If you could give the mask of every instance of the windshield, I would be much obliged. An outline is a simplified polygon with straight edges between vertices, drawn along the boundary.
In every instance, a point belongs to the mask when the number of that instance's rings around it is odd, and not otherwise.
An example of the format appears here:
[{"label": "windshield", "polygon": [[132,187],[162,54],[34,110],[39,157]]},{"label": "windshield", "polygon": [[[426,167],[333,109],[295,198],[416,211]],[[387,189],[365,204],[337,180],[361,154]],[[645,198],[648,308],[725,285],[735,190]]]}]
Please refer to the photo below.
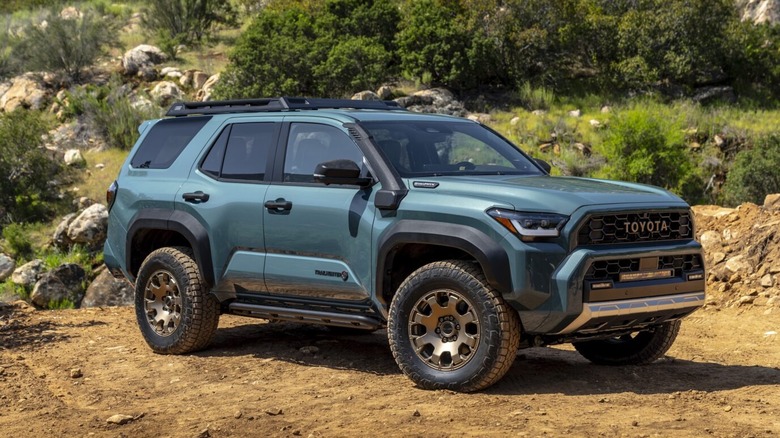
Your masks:
[{"label": "windshield", "polygon": [[478,124],[455,121],[373,121],[361,123],[402,177],[438,176],[447,175],[539,175],[543,172],[525,155],[510,143],[491,131]]}]

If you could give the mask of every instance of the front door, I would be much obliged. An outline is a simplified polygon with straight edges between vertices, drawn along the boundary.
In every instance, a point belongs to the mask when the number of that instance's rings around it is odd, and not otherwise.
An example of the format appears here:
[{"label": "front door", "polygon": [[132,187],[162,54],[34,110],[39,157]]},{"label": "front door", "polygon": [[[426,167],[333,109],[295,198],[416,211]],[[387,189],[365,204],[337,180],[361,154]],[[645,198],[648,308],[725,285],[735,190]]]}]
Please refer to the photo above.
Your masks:
[{"label": "front door", "polygon": [[317,163],[338,159],[350,159],[365,169],[362,153],[352,139],[337,125],[306,122],[302,120],[290,122],[284,156],[283,171],[266,192],[265,229],[265,241],[267,253],[265,276],[267,291],[274,295],[295,296],[333,300],[364,301],[368,298],[372,276],[371,267],[371,236],[374,214],[372,190],[348,185],[326,185],[314,182],[313,174]]}]

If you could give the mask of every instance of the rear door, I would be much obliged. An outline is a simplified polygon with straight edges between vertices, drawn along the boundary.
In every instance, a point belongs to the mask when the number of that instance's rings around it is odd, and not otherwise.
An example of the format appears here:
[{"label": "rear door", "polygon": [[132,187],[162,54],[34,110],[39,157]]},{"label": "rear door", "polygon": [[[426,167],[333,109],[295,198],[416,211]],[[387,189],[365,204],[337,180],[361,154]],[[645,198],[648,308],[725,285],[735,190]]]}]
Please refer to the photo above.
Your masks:
[{"label": "rear door", "polygon": [[279,121],[264,119],[243,118],[224,124],[210,146],[204,150],[197,166],[179,192],[176,199],[176,208],[188,212],[199,220],[209,232],[212,255],[217,284],[213,290],[221,299],[232,298],[236,293],[249,292],[260,292],[264,290],[263,271],[265,260],[265,237],[263,232],[264,212],[264,202],[280,129]]},{"label": "rear door", "polygon": [[314,182],[313,174],[317,164],[328,160],[349,159],[363,167],[367,175],[362,152],[337,122],[330,123],[288,115],[282,135],[286,145],[277,160],[275,179],[266,193],[265,234],[267,255],[265,274],[266,286],[270,294],[344,301],[365,301],[369,295],[371,280],[371,233],[375,213],[371,188],[346,185],[325,185]]}]

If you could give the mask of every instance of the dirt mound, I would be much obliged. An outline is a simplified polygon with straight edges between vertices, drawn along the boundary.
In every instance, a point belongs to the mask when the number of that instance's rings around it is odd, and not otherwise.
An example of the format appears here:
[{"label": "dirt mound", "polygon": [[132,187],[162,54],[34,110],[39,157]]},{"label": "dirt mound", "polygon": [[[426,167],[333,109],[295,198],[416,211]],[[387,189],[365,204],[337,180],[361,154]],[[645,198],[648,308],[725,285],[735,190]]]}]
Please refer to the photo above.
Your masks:
[{"label": "dirt mound", "polygon": [[696,221],[697,237],[705,249],[706,266],[708,270],[708,306],[766,306],[766,313],[770,313],[780,311],[780,231],[780,195],[769,195],[762,207],[748,202],[732,209],[715,206],[693,206]]}]

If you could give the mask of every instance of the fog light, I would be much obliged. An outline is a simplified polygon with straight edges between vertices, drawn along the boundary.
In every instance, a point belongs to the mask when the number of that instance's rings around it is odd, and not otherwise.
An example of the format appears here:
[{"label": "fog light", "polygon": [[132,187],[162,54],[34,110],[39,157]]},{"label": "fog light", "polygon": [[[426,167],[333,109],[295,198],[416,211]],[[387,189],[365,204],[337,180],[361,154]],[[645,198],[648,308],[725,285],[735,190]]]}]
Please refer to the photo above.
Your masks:
[{"label": "fog light", "polygon": [[704,274],[702,273],[694,273],[692,274],[688,274],[687,278],[688,280],[689,281],[700,280],[704,279]]}]

